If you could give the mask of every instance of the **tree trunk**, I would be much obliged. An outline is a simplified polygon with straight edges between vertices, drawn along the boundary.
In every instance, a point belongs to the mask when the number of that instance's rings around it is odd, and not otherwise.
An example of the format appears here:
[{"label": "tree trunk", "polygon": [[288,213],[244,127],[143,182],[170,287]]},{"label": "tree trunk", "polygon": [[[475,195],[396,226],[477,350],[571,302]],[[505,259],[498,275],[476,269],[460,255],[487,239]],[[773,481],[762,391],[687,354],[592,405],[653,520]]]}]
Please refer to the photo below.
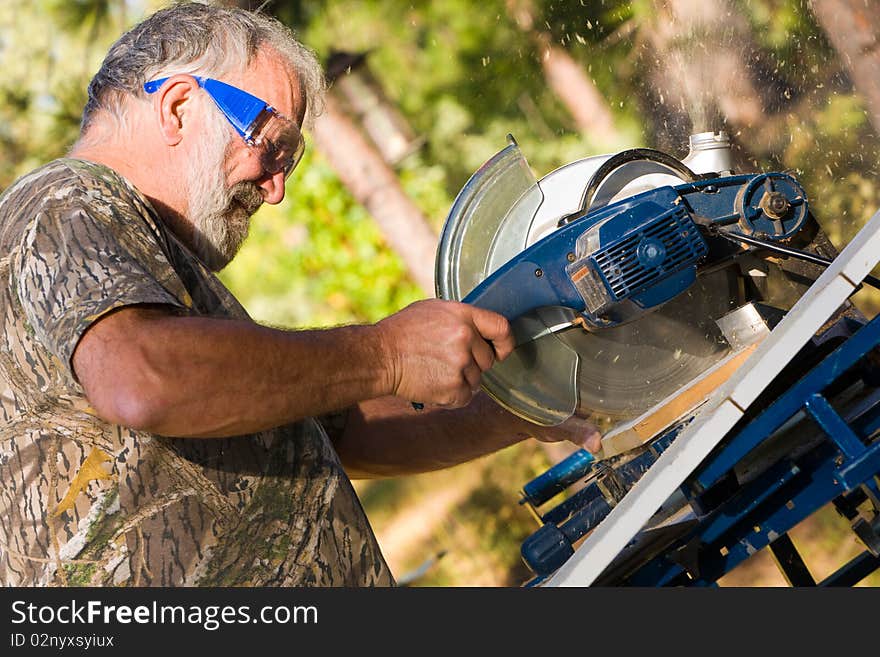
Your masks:
[{"label": "tree trunk", "polygon": [[534,27],[534,5],[532,0],[507,0],[508,13],[523,32],[529,35],[536,47],[548,86],[562,103],[573,118],[580,132],[601,143],[618,146],[622,140],[621,136],[615,125],[614,116],[607,102],[591,78],[586,75],[583,69],[568,53],[565,49],[553,43],[551,35]]},{"label": "tree trunk", "polygon": [[363,205],[374,218],[388,243],[402,258],[414,281],[430,294],[434,289],[434,264],[437,245],[437,237],[423,214],[403,190],[395,174],[373,145],[367,141],[351,119],[341,111],[332,94],[327,94],[324,112],[315,121],[313,136],[318,150],[325,156],[356,200]]},{"label": "tree trunk", "polygon": [[866,102],[869,118],[875,130],[880,134],[880,80],[877,75],[880,70],[880,42],[877,35],[877,27],[880,23],[880,4],[863,0],[810,0],[810,7],[818,23],[839,55],[849,73],[854,86]]}]

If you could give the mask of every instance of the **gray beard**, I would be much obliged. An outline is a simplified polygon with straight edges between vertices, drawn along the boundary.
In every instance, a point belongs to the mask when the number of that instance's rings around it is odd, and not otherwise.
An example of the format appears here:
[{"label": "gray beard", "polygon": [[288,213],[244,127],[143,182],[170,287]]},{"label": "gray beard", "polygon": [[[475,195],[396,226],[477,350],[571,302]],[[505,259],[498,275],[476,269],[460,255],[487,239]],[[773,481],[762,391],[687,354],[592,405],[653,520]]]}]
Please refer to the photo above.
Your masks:
[{"label": "gray beard", "polygon": [[214,121],[207,126],[207,132],[214,134],[205,135],[196,154],[186,182],[190,223],[194,229],[191,248],[210,270],[217,272],[224,268],[237,254],[248,234],[251,217],[261,205],[263,200],[258,187],[252,182],[241,182],[228,189],[226,183],[225,166],[229,141],[229,129],[225,118],[217,112]]},{"label": "gray beard", "polygon": [[262,197],[254,183],[242,182],[226,190],[224,181],[217,189],[217,197],[212,205],[201,204],[191,218],[194,226],[193,247],[196,254],[211,271],[218,272],[231,262],[240,249],[249,232],[250,218],[262,203]]}]

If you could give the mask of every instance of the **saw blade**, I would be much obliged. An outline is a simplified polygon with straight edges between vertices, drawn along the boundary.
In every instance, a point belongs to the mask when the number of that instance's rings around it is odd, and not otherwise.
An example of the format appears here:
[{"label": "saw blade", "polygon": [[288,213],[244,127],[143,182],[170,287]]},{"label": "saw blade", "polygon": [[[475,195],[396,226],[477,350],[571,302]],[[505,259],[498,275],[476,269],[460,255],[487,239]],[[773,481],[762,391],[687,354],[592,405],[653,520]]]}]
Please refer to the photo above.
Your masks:
[{"label": "saw blade", "polygon": [[[616,327],[591,331],[569,328],[573,317],[572,310],[547,306],[513,322],[517,347],[507,359],[483,374],[483,389],[508,410],[537,424],[554,426],[574,415],[591,420],[605,433],[619,423],[634,419],[713,366],[731,351],[715,321],[735,308],[756,298],[772,304],[774,298],[782,301],[779,308],[788,308],[810,283],[783,276],[778,268],[756,257],[753,264],[734,262],[704,274],[683,294],[641,319]],[[599,156],[570,163],[539,180],[529,176],[527,163],[514,143],[481,168],[460,193],[442,234],[437,266],[438,296],[460,301],[479,283],[526,248],[556,229],[559,217],[578,208],[586,184],[608,156]],[[675,177],[646,169],[644,163],[634,162],[614,174],[620,179],[614,196],[606,193],[608,203],[650,186],[675,183]]]}]

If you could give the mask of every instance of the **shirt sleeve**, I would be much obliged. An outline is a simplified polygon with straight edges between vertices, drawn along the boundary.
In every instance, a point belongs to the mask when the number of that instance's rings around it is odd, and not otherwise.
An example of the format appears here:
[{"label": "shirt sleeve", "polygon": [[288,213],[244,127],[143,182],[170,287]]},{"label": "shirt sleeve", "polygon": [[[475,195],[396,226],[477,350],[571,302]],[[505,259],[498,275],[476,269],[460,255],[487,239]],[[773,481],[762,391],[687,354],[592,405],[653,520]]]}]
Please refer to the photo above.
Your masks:
[{"label": "shirt sleeve", "polygon": [[168,289],[168,283],[177,276],[164,255],[156,236],[143,216],[139,215],[134,206],[116,198],[117,204],[99,197],[91,190],[69,185],[60,191],[48,189],[45,201],[24,232],[17,260],[16,277],[17,293],[26,318],[39,342],[72,371],[71,358],[81,336],[92,323],[112,310],[125,306],[141,304],[164,304],[186,310],[186,305]]}]

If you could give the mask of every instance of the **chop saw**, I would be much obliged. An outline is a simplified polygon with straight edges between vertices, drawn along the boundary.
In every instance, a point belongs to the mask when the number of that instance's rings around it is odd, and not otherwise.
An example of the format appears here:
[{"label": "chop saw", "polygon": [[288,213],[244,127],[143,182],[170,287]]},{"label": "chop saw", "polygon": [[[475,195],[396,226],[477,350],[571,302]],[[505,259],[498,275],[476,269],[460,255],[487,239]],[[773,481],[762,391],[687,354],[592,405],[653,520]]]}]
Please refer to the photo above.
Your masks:
[{"label": "chop saw", "polygon": [[681,159],[643,147],[579,160],[536,179],[514,139],[474,174],[457,197],[441,234],[436,275],[438,297],[463,301],[501,313],[510,320],[517,346],[512,355],[483,374],[482,386],[502,407],[536,424],[554,426],[574,417],[589,419],[603,431],[603,450],[595,457],[581,450],[524,486],[522,502],[534,511],[542,526],[522,544],[523,558],[536,575],[531,585],[649,584],[711,583],[766,545],[790,568],[785,574],[792,583],[808,583],[809,572],[787,535],[789,528],[820,507],[832,501],[867,549],[861,561],[827,583],[852,582],[854,567],[861,576],[880,566],[880,495],[876,474],[880,469],[880,397],[873,351],[880,338],[880,326],[868,321],[847,299],[862,283],[878,284],[868,273],[880,257],[880,217],[876,218],[839,254],[814,219],[806,192],[791,172],[737,173],[731,168],[730,141],[724,132],[691,135],[688,155]]}]

